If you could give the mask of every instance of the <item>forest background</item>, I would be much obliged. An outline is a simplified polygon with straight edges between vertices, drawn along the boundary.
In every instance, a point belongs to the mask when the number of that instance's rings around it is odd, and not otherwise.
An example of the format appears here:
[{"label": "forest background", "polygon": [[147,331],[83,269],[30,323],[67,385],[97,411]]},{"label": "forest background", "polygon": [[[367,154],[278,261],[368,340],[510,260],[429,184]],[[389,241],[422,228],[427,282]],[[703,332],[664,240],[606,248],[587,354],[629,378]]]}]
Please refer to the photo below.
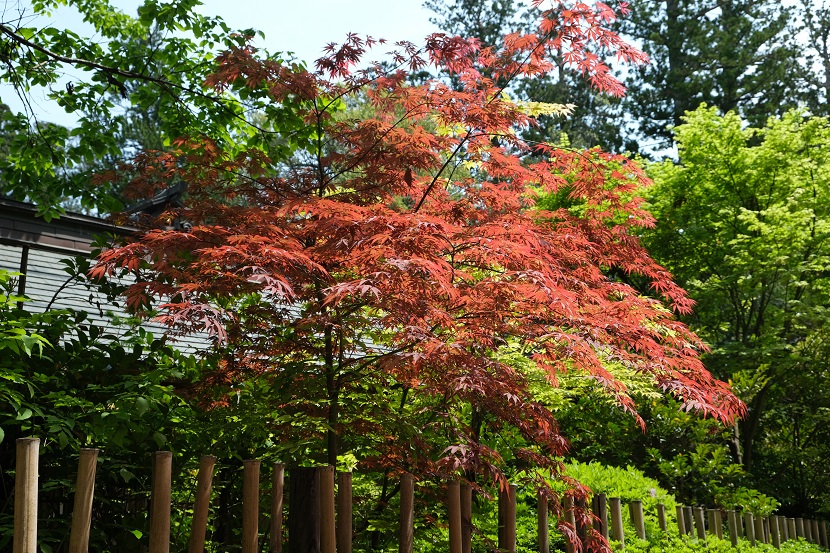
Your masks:
[{"label": "forest background", "polygon": [[[568,151],[602,150],[641,162],[654,184],[640,191],[657,223],[635,229],[651,256],[667,269],[698,305],[680,318],[709,345],[701,359],[714,377],[729,382],[748,410],[734,425],[699,417],[631,375],[615,375],[627,384],[633,407],[569,372],[546,400],[570,445],[566,460],[635,467],[658,481],[681,502],[772,511],[789,516],[821,516],[830,510],[830,480],[825,462],[830,446],[830,400],[827,383],[830,172],[827,99],[830,91],[830,9],[814,2],[783,6],[774,1],[672,1],[637,1],[613,29],[634,40],[650,57],[649,65],[618,67],[609,59],[628,89],[622,99],[596,91],[557,51],[550,51],[555,69],[546,75],[512,81],[505,89],[511,100],[522,101],[536,124],[518,131],[526,144],[549,143]],[[73,129],[37,120],[33,111],[3,109],[0,125],[0,185],[7,196],[36,203],[47,219],[68,210],[115,214],[137,198],[122,195],[134,173],[107,180],[90,178],[122,167],[142,151],[174,152],[177,138],[197,128],[220,143],[245,137],[272,156],[288,156],[305,137],[264,139],[250,129],[296,125],[294,113],[252,94],[242,98],[259,113],[250,115],[234,104],[221,104],[203,88],[212,57],[225,48],[244,44],[246,32],[235,34],[218,19],[193,14],[194,2],[146,3],[136,19],[99,2],[71,2],[106,40],[95,43],[57,25],[37,30],[3,21],[3,78],[24,97],[32,86],[59,83],[62,66],[90,60],[118,71],[91,71],[92,80],[52,86],[51,98],[80,121]],[[2,307],[3,390],[2,467],[8,471],[15,437],[45,430],[50,449],[74,455],[79,447],[102,444],[120,482],[138,486],[148,478],[135,453],[171,446],[182,460],[209,451],[223,459],[299,457],[326,441],[329,461],[350,468],[379,456],[374,438],[333,449],[324,400],[286,396],[286,384],[253,378],[237,382],[230,397],[226,382],[204,381],[222,353],[192,359],[136,326],[122,343],[108,341],[78,313],[21,313],[11,277],[3,275],[6,300]],[[533,26],[530,8],[508,1],[460,0],[452,4],[429,1],[438,28],[496,47],[510,31]],[[371,414],[358,422],[370,430],[383,417],[394,417],[399,429],[410,424],[388,405],[406,402],[405,386],[377,382],[344,390],[341,403],[357,402]],[[605,276],[649,296],[652,278],[610,267]],[[538,199],[542,209],[579,209],[568,194],[556,193]],[[300,421],[316,424],[290,443],[274,442],[275,428],[296,428]],[[54,464],[43,472],[66,487],[72,469]],[[384,531],[368,521],[364,529],[373,544]],[[341,108],[348,114],[373,109],[359,101]],[[90,265],[75,260],[72,270],[82,279]],[[425,69],[407,76],[413,84],[430,78]],[[509,470],[520,471],[525,460],[504,458]],[[455,90],[465,88],[456,76],[441,75]],[[32,9],[48,13],[57,3],[37,2]],[[392,496],[384,479],[378,505]],[[499,351],[520,366],[522,353]],[[636,410],[648,431],[643,431],[630,410]],[[412,209],[404,195],[396,209]],[[217,542],[232,529],[216,528]],[[523,437],[506,433],[500,439],[522,441]]]}]

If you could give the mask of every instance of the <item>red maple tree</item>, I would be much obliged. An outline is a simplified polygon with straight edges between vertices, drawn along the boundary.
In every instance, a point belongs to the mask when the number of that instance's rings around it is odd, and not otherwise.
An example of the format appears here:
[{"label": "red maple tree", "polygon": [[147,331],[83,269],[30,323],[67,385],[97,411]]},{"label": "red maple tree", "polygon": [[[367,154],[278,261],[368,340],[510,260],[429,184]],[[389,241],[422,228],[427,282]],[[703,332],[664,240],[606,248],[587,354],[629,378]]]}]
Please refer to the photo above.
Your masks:
[{"label": "red maple tree", "polygon": [[[507,35],[501,49],[480,48],[477,41],[435,33],[422,49],[400,42],[388,63],[357,67],[373,40],[351,35],[343,46],[331,45],[314,70],[261,57],[249,43],[222,54],[207,85],[219,91],[267,94],[275,104],[294,107],[299,126],[275,129],[291,155],[272,160],[255,147],[230,153],[199,137],[181,139],[173,152],[140,154],[131,168],[133,192],[143,196],[174,181],[188,183],[187,206],[167,213],[127,245],[104,252],[94,272],[98,277],[127,269],[139,276],[127,293],[129,305],[140,311],[155,304],[158,318],[180,333],[210,331],[222,358],[204,386],[226,388],[259,374],[283,378],[305,410],[325,418],[327,460],[333,464],[350,434],[373,435],[372,462],[425,476],[459,471],[503,481],[502,452],[481,437],[482,427],[517,434],[511,454],[526,464],[558,474],[567,445],[550,410],[530,394],[527,374],[502,360],[497,352],[509,344],[525,353],[554,385],[562,371],[578,371],[597,381],[636,417],[635,405],[610,367],[624,366],[652,379],[656,386],[682,399],[687,407],[729,422],[744,409],[727,387],[706,372],[697,355],[704,346],[665,306],[611,276],[615,272],[641,275],[674,311],[687,313],[693,304],[636,240],[638,228],[653,223],[635,192],[649,183],[637,163],[620,155],[523,143],[516,131],[534,123],[526,106],[503,95],[505,85],[550,71],[550,50],[583,72],[596,88],[618,95],[625,91],[601,60],[610,53],[627,62],[642,63],[646,57],[606,27],[617,15],[607,5],[560,1],[551,9],[541,9],[538,33]],[[459,88],[438,77],[419,84],[409,77],[427,66],[456,76]],[[354,394],[381,394],[396,389],[395,406],[376,400],[369,415]],[[177,217],[191,222],[190,230],[168,229],[161,223]],[[539,209],[536,199],[553,195],[563,199],[553,209]]]}]

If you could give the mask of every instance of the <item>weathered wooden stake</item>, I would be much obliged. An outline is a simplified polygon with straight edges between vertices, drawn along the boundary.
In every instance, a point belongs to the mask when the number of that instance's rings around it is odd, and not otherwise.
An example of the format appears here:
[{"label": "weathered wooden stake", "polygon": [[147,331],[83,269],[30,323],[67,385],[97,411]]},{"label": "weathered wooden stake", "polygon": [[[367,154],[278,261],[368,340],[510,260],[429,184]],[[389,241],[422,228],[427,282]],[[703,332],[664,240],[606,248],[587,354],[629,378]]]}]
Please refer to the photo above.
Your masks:
[{"label": "weathered wooden stake", "polygon": [[319,468],[320,476],[320,521],[321,535],[320,539],[321,553],[336,553],[335,505],[334,478],[335,467],[330,465]]},{"label": "weathered wooden stake", "polygon": [[242,522],[242,553],[257,553],[258,549],[259,494],[260,472],[261,461],[257,460],[243,460],[243,494],[242,501],[243,505]]},{"label": "weathered wooden stake", "polygon": [[282,463],[274,463],[272,469],[271,507],[270,512],[270,525],[269,529],[270,543],[269,553],[282,553],[283,549],[283,512],[284,490],[284,475],[285,465]]},{"label": "weathered wooden stake", "polygon": [[449,524],[449,553],[462,553],[461,522],[461,514],[460,483],[457,481],[450,481],[447,486],[447,504]]},{"label": "weathered wooden stake", "polygon": [[729,534],[731,543],[733,547],[737,547],[738,543],[739,536],[738,527],[738,518],[735,510],[727,510],[727,517],[729,529]]},{"label": "weathered wooden stake", "polygon": [[37,545],[38,470],[40,440],[36,438],[18,438],[16,442],[16,464],[14,518],[13,553],[36,553]]},{"label": "weathered wooden stake", "polygon": [[537,495],[537,533],[540,553],[550,553],[549,536],[549,525],[548,520],[549,508],[547,498],[540,489]]},{"label": "weathered wooden stake", "polygon": [[657,508],[658,521],[660,529],[665,532],[667,529],[667,519],[666,514],[665,505],[661,503],[658,503],[656,508]]},{"label": "weathered wooden stake", "polygon": [[812,534],[812,527],[810,519],[804,519],[804,537],[808,543],[813,543]]},{"label": "weathered wooden stake", "polygon": [[69,553],[87,553],[90,531],[90,526],[97,461],[99,450],[84,448],[80,450],[79,464],[77,476],[69,544]]},{"label": "weathered wooden stake", "polygon": [[[576,533],[576,522],[574,510],[574,502],[572,496],[565,496],[563,499],[563,508],[565,521],[573,527]],[[575,549],[575,546],[566,536],[565,541],[565,553],[574,553]]]},{"label": "weathered wooden stake", "polygon": [[781,545],[781,541],[779,521],[779,517],[774,515],[769,518],[770,538],[773,546],[780,549]]},{"label": "weathered wooden stake", "polygon": [[676,510],[677,522],[679,534],[682,536],[686,535],[686,527],[685,522],[684,509],[682,505],[677,505]]},{"label": "weathered wooden stake", "polygon": [[353,518],[353,481],[351,472],[338,472],[337,499],[337,553],[352,553]]},{"label": "weathered wooden stake", "polygon": [[609,536],[608,511],[606,494],[601,493],[594,496],[593,501],[593,511],[599,520],[600,528],[598,529],[607,540]]},{"label": "weathered wooden stake", "polygon": [[756,543],[754,527],[754,518],[752,513],[746,512],[744,514],[744,527],[745,535],[750,544],[754,547]]},{"label": "weathered wooden stake", "polygon": [[320,535],[321,531],[320,518],[321,513],[320,500],[320,475],[317,468],[309,467],[295,467],[290,470],[289,485],[288,553],[318,553],[320,549]]},{"label": "weathered wooden stake", "polygon": [[472,488],[468,482],[463,482],[460,487],[461,526],[462,549],[462,553],[471,553],[472,547]]},{"label": "weathered wooden stake", "polygon": [[693,510],[697,538],[702,540],[706,540],[706,534],[704,518],[704,509],[701,507],[697,507]]},{"label": "weathered wooden stake", "polygon": [[787,521],[789,540],[797,540],[798,536],[796,522],[794,518],[788,518]]},{"label": "weathered wooden stake", "polygon": [[743,518],[740,513],[736,513],[736,517],[738,528],[738,535],[741,537],[746,537],[744,530]]},{"label": "weathered wooden stake", "polygon": [[149,553],[168,553],[170,542],[171,479],[172,469],[172,451],[157,451],[153,455],[152,487],[150,509],[150,528]]},{"label": "weathered wooden stake", "polygon": [[401,476],[400,487],[400,524],[399,553],[413,553],[414,529],[414,483],[412,474],[405,473]]},{"label": "weathered wooden stake", "polygon": [[631,520],[637,535],[640,539],[646,539],[643,510],[642,501],[638,500],[634,500],[629,503],[629,509]]},{"label": "weathered wooden stake", "polygon": [[511,484],[505,489],[500,489],[499,494],[498,508],[499,542],[499,548],[510,553],[515,553],[517,542],[516,517],[516,501],[517,485]]},{"label": "weathered wooden stake", "polygon": [[763,517],[758,516],[754,518],[754,525],[755,535],[756,541],[765,544],[767,543],[765,533]]},{"label": "weathered wooden stake", "polygon": [[204,553],[205,540],[210,501],[213,472],[215,467],[216,457],[212,456],[202,456],[200,459],[200,464],[198,473],[190,535],[188,546],[189,553]]},{"label": "weathered wooden stake", "polygon": [[782,542],[789,541],[790,537],[789,536],[788,521],[787,517],[779,516],[779,526],[782,538]]},{"label": "weathered wooden stake", "polygon": [[624,549],[624,535],[622,514],[621,503],[621,499],[618,497],[613,497],[609,499],[609,509],[611,514],[613,539],[619,542]]},{"label": "weathered wooden stake", "polygon": [[690,506],[684,506],[684,516],[686,529],[687,533],[691,535],[694,530],[694,523],[693,508]]},{"label": "weathered wooden stake", "polygon": [[804,518],[795,518],[796,528],[796,535],[800,538],[805,538],[806,536],[805,531]]},{"label": "weathered wooden stake", "polygon": [[819,524],[817,520],[813,519],[811,522],[812,526],[812,536],[814,544],[820,544],[820,537]]},{"label": "weathered wooden stake", "polygon": [[821,546],[825,548],[830,547],[830,544],[828,544],[827,525],[827,521],[821,521],[819,526],[820,530],[820,534]]},{"label": "weathered wooden stake", "polygon": [[720,509],[712,509],[712,524],[710,528],[710,532],[714,532],[718,539],[723,539],[723,528],[722,515]]}]

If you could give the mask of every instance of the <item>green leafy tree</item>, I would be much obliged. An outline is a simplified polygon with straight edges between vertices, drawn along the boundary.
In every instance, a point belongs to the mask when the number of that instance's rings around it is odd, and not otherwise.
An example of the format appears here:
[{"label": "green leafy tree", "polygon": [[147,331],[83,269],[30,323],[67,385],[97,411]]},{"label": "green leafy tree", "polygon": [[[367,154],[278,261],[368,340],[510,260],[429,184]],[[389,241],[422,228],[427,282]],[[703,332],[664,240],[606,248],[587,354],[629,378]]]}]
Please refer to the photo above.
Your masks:
[{"label": "green leafy tree", "polygon": [[[719,377],[732,380],[749,407],[736,438],[735,458],[747,467],[762,490],[795,502],[789,506],[805,512],[818,504],[805,498],[821,495],[822,471],[817,465],[795,469],[796,459],[825,455],[823,406],[827,401],[826,388],[819,385],[826,377],[824,340],[830,324],[827,310],[830,288],[830,131],[826,118],[806,118],[797,111],[770,120],[765,128],[750,128],[734,112],[721,116],[715,108],[702,107],[684,117],[685,123],[675,129],[680,161],[652,165],[649,170],[657,185],[648,194],[658,225],[646,238],[651,249],[699,303],[689,322],[713,347],[706,364]],[[777,479],[766,478],[773,466]],[[804,471],[797,481],[788,477]],[[795,392],[808,387],[810,392]]]}]

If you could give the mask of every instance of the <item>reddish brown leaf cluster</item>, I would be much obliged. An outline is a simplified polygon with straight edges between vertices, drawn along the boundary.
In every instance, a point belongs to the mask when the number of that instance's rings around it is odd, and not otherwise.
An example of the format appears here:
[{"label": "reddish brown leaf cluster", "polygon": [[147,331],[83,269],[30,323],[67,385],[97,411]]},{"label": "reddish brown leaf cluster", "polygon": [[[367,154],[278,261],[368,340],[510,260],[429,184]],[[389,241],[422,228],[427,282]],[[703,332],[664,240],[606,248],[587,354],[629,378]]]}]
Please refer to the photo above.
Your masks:
[{"label": "reddish brown leaf cluster", "polygon": [[[331,45],[314,72],[259,58],[251,47],[223,53],[208,85],[219,90],[247,87],[268,91],[274,103],[293,104],[312,137],[289,159],[267,160],[256,150],[230,155],[204,140],[181,140],[174,152],[139,156],[133,188],[140,195],[169,182],[188,182],[188,207],[171,214],[192,222],[191,231],[149,229],[131,243],[102,254],[96,275],[128,268],[140,276],[128,293],[129,304],[140,311],[152,298],[163,321],[179,332],[208,331],[225,359],[208,381],[226,386],[260,373],[288,379],[295,393],[286,403],[317,399],[329,421],[328,452],[331,460],[344,434],[373,435],[376,464],[432,474],[461,471],[500,480],[502,452],[480,439],[479,427],[463,413],[484,418],[491,432],[514,432],[522,444],[510,453],[525,464],[557,471],[567,445],[550,410],[531,397],[525,373],[499,360],[497,350],[508,343],[522,349],[546,374],[552,386],[562,371],[580,371],[598,382],[633,414],[636,407],[610,366],[625,366],[653,379],[655,385],[683,399],[689,407],[728,422],[744,408],[724,383],[714,380],[697,358],[703,344],[660,303],[610,276],[614,271],[642,275],[677,312],[688,312],[693,304],[636,240],[637,229],[652,223],[635,191],[649,183],[636,163],[624,157],[595,151],[577,152],[545,146],[531,148],[518,138],[515,130],[534,123],[521,107],[504,97],[499,84],[549,71],[548,49],[559,51],[599,88],[620,95],[623,90],[601,59],[608,52],[635,63],[646,59],[605,26],[615,15],[607,5],[563,2],[542,13],[538,34],[507,36],[502,50],[480,49],[475,41],[433,34],[422,51],[403,43],[392,57],[397,66],[416,70],[428,65],[457,75],[462,91],[437,78],[415,86],[404,69],[355,69],[371,42],[350,34],[344,46]],[[400,406],[374,404],[371,416],[350,399],[370,385],[399,390]],[[552,193],[567,199],[550,210],[536,209],[536,200]],[[341,101],[358,109],[343,111]],[[298,129],[276,129],[287,136]]]}]

